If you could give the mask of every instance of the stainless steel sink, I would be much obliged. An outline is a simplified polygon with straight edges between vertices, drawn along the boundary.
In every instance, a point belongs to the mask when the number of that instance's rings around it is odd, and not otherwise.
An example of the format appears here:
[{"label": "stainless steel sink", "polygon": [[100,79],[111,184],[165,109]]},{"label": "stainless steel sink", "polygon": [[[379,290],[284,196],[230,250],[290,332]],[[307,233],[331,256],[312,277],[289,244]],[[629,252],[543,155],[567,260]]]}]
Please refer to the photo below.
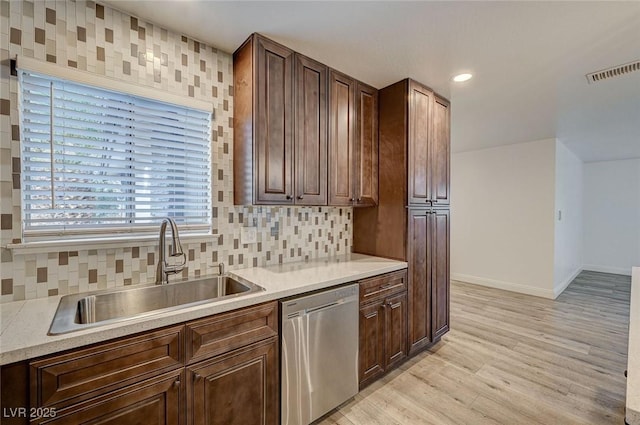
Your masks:
[{"label": "stainless steel sink", "polygon": [[263,288],[234,276],[222,275],[163,285],[157,285],[135,288],[96,292],[63,296],[60,302],[49,331],[50,335],[61,334],[107,324],[184,308],[261,291]]}]

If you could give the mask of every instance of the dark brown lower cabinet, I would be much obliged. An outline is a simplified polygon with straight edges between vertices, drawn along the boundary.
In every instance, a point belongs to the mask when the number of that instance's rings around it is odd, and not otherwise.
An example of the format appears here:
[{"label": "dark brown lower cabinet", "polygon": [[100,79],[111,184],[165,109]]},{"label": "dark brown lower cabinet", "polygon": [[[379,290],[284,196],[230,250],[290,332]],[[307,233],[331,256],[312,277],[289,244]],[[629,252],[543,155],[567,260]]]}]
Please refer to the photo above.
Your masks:
[{"label": "dark brown lower cabinet", "polygon": [[91,399],[95,399],[102,395],[134,384],[167,371],[182,368],[184,360],[184,326],[180,325],[147,332],[137,336],[121,338],[112,342],[107,342],[61,354],[51,356],[30,362],[31,390],[31,408],[50,407],[59,409]]},{"label": "dark brown lower cabinet", "polygon": [[[401,271],[361,281],[360,286],[361,301],[359,319],[359,374],[360,388],[364,387],[401,363],[407,356],[407,310],[406,271]],[[396,289],[394,293],[387,293],[390,288]]]},{"label": "dark brown lower cabinet", "polygon": [[31,423],[63,425],[99,424],[104,425],[140,424],[151,425],[177,425],[181,423],[180,417],[183,403],[183,370],[178,370],[173,372],[132,385],[124,389],[95,398],[75,406],[71,409],[55,410],[41,409],[50,418],[41,418]]},{"label": "dark brown lower cabinet", "polygon": [[431,235],[430,210],[410,210],[408,222],[408,240],[407,259],[410,271],[409,282],[409,324],[408,328],[409,352],[412,355],[432,343],[431,322],[431,250],[430,241]]},{"label": "dark brown lower cabinet", "polygon": [[233,352],[187,367],[188,391],[188,425],[242,425],[246,424],[265,425],[276,425],[278,421],[278,339],[276,337]]},{"label": "dark brown lower cabinet", "polygon": [[432,268],[431,272],[432,278],[432,325],[434,342],[438,340],[449,330],[450,316],[449,304],[450,306],[450,266],[449,262],[450,218],[450,213],[448,209],[444,210],[433,210],[432,217],[432,257],[431,264]]},{"label": "dark brown lower cabinet", "polygon": [[389,370],[395,367],[407,357],[407,336],[406,332],[407,320],[407,294],[404,292],[391,297],[386,300],[385,311],[385,317],[386,321],[385,326],[385,369]]},{"label": "dark brown lower cabinet", "polygon": [[413,355],[436,341],[449,330],[449,245],[450,213],[448,209],[410,209],[408,220],[408,248],[407,259],[410,271],[409,282],[409,354]]},{"label": "dark brown lower cabinet", "polygon": [[385,345],[384,333],[385,323],[385,317],[382,303],[377,302],[360,307],[359,322],[359,379],[361,387],[374,380],[383,374],[385,369],[384,353]]},{"label": "dark brown lower cabinet", "polygon": [[[2,408],[26,408],[27,413],[4,418],[2,422],[14,424],[67,424],[152,425],[238,424],[277,425],[279,419],[278,304],[274,301],[151,331],[3,367],[0,371],[2,378]],[[28,382],[29,386],[11,383],[16,379]],[[32,412],[38,413],[39,417],[27,417]]]}]

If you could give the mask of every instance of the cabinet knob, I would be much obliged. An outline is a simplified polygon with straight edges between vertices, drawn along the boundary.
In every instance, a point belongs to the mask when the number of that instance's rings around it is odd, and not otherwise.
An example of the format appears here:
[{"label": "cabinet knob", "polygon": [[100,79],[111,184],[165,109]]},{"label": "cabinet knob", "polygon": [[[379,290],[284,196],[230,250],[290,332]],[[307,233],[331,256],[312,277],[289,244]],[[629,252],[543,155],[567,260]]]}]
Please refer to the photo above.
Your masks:
[{"label": "cabinet knob", "polygon": [[354,202],[355,199],[353,198],[349,198],[349,202]]},{"label": "cabinet knob", "polygon": [[437,203],[438,201],[439,200],[435,199],[431,201],[434,203]]},{"label": "cabinet knob", "polygon": [[424,201],[428,203],[432,201],[428,199]]},{"label": "cabinet knob", "polygon": [[286,199],[289,200],[293,199],[292,195],[286,195]]},{"label": "cabinet knob", "polygon": [[175,387],[179,387],[181,383],[181,382],[178,378],[177,380],[173,382],[173,386]]},{"label": "cabinet knob", "polygon": [[359,203],[363,200],[361,198],[357,198],[356,202]]},{"label": "cabinet knob", "polygon": [[302,200],[303,198],[303,196],[302,195],[298,195],[297,198],[298,200]]},{"label": "cabinet knob", "polygon": [[193,377],[196,382],[200,380],[203,377],[200,374],[196,373],[194,373]]}]

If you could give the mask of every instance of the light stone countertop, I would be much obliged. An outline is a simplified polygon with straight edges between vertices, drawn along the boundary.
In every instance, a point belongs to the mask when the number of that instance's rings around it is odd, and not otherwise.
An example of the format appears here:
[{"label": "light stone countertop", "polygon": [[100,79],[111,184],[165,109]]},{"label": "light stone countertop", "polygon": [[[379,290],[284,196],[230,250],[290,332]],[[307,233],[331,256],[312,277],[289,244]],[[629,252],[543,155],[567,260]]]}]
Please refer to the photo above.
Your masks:
[{"label": "light stone countertop", "polygon": [[86,345],[192,320],[235,309],[292,296],[406,268],[408,263],[393,260],[357,254],[350,255],[263,267],[234,270],[231,273],[263,287],[265,291],[143,317],[75,332],[53,336],[47,335],[50,326],[61,296],[0,304],[0,366]]},{"label": "light stone countertop", "polygon": [[632,272],[630,314],[627,374],[626,405],[625,420],[630,425],[640,425],[640,267],[633,267]]}]

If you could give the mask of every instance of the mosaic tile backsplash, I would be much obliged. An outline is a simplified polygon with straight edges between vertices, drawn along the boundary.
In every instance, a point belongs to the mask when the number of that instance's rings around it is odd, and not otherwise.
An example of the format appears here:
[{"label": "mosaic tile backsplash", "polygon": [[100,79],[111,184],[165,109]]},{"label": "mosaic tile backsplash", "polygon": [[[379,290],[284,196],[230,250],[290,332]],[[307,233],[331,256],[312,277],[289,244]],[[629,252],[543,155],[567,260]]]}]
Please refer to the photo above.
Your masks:
[{"label": "mosaic tile backsplash", "polygon": [[[233,68],[231,55],[200,42],[91,1],[16,1],[0,0],[0,267],[0,303],[116,287],[154,281],[158,246],[144,246],[114,249],[100,249],[22,254],[6,248],[7,244],[21,242],[20,141],[17,77],[10,75],[10,59],[19,56],[30,57],[65,67],[74,68],[210,102],[215,106],[212,137],[213,213],[213,230],[218,242],[184,243],[188,261],[182,276],[196,276],[209,273],[217,263],[224,262],[229,269],[268,265],[343,254],[351,251],[352,208],[316,207],[257,207],[233,205],[232,157]],[[257,244],[240,244],[241,226],[256,226],[258,231]]]}]

